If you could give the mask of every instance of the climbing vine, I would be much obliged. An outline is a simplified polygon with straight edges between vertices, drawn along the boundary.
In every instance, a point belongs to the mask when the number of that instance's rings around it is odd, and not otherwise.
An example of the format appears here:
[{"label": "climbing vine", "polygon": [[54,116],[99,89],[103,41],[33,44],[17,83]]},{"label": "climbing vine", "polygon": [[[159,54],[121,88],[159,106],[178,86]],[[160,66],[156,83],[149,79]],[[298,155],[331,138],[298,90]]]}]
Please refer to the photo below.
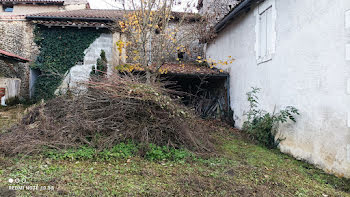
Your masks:
[{"label": "climbing vine", "polygon": [[99,37],[102,32],[95,29],[62,28],[49,28],[41,26],[37,26],[35,29],[35,42],[40,48],[40,52],[35,62],[32,66],[33,69],[40,70],[41,73],[37,79],[35,86],[35,100],[54,98],[55,91],[62,82],[66,73],[78,62],[83,60],[84,56],[84,51]]}]

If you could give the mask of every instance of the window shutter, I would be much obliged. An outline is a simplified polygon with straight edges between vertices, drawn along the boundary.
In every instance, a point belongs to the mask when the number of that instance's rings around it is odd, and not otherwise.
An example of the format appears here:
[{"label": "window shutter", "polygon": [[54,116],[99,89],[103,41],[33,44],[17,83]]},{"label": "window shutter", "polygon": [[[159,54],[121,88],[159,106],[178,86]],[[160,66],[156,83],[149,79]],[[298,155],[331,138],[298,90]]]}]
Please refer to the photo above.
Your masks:
[{"label": "window shutter", "polygon": [[267,19],[266,26],[266,42],[267,40],[266,51],[267,53],[264,55],[268,55],[272,54],[272,42],[273,44],[272,37],[272,33],[273,35],[272,28],[272,11],[271,7],[269,8],[265,11],[266,13],[266,21]]},{"label": "window shutter", "polygon": [[269,7],[259,15],[259,47],[259,58],[264,58],[269,55],[272,54],[272,43],[273,45],[272,36],[273,32],[272,31],[272,9],[273,8]]},{"label": "window shutter", "polygon": [[267,29],[266,31],[267,24],[266,11],[260,15],[260,57],[264,57],[266,55],[267,43]]}]

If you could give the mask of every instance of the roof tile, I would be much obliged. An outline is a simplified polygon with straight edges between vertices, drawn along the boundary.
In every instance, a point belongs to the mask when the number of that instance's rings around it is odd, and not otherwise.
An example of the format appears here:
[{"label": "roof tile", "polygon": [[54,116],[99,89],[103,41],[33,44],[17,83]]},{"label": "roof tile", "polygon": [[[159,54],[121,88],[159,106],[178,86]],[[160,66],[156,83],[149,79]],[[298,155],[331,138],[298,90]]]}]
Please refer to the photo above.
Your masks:
[{"label": "roof tile", "polygon": [[[100,9],[84,9],[82,10],[63,11],[59,12],[50,12],[42,13],[27,15],[27,19],[69,19],[90,20],[106,20],[111,21],[115,20],[122,19],[125,13],[131,11],[120,10],[104,9],[106,10]],[[184,15],[186,19],[190,21],[195,21],[200,19],[200,16],[195,14],[189,13],[178,12],[174,12],[172,13],[175,18],[180,18]]]},{"label": "roof tile", "polygon": [[125,12],[126,11],[118,10],[105,10],[89,9],[86,9],[82,10],[75,10],[69,11],[55,12],[51,12],[41,13],[29,15],[26,17],[29,19],[47,18],[48,19],[52,18],[59,19],[57,18],[64,19],[68,19],[66,18],[73,19],[99,19],[112,20],[122,18]]}]

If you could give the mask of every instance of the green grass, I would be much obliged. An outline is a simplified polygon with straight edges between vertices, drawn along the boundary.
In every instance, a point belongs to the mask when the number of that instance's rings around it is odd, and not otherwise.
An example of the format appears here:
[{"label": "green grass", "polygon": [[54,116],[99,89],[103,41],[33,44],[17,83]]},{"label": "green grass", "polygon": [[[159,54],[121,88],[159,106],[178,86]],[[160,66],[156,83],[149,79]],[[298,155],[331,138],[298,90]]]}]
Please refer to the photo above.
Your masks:
[{"label": "green grass", "polygon": [[[16,191],[17,196],[151,196],[322,196],[350,196],[350,180],[329,175],[309,164],[295,159],[276,150],[271,150],[254,144],[248,141],[237,132],[223,128],[218,128],[219,132],[215,134],[218,151],[217,155],[194,157],[185,150],[168,150],[163,147],[151,146],[143,158],[136,156],[137,147],[133,144],[121,144],[110,150],[106,150],[97,154],[95,150],[87,147],[76,150],[69,150],[63,153],[48,151],[42,155],[27,157],[8,157],[0,156],[0,196],[7,196],[12,193],[8,191],[9,186],[40,186],[49,186],[54,191]],[[27,183],[8,183],[9,178],[25,181]]]},{"label": "green grass", "polygon": [[[10,185],[29,185],[52,186],[55,191],[17,191],[22,196],[35,196],[39,195],[52,196],[64,195],[73,196],[163,196],[255,196],[350,196],[350,181],[326,174],[322,171],[308,164],[294,159],[275,150],[271,150],[249,143],[237,135],[230,134],[227,136],[219,135],[215,138],[224,143],[218,145],[220,156],[192,157],[185,162],[164,160],[154,161],[134,156],[104,161],[94,159],[78,161],[67,158],[49,158],[45,156],[41,156],[22,158],[0,158],[0,188],[6,188]],[[26,180],[26,184],[8,184],[8,178]]]}]

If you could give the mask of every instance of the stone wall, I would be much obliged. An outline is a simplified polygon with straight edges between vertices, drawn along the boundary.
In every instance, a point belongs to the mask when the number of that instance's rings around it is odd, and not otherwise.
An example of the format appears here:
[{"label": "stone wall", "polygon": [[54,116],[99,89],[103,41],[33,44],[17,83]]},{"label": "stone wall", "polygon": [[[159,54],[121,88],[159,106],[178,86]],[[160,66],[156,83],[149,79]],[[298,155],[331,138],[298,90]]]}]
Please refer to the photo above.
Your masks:
[{"label": "stone wall", "polygon": [[[38,53],[38,49],[34,42],[34,36],[33,32],[34,26],[23,20],[0,20],[0,49],[7,51],[31,60],[34,61],[36,56]],[[30,63],[18,63],[6,61],[4,59],[0,60],[0,64],[2,68],[8,67],[8,65],[11,65],[15,68],[9,72],[2,71],[2,75],[6,77],[15,77],[21,79],[21,89],[20,96],[27,98],[29,97],[29,67]]]},{"label": "stone wall", "polygon": [[234,8],[237,4],[241,2],[241,0],[200,0],[201,4],[199,8],[199,13],[203,15],[209,15],[212,25],[219,21]]},{"label": "stone wall", "polygon": [[89,80],[90,75],[93,66],[96,67],[97,59],[100,58],[101,50],[105,51],[109,67],[108,71],[111,72],[111,67],[113,63],[111,62],[115,62],[113,54],[113,33],[103,33],[100,37],[95,40],[89,47],[89,48],[85,50],[85,56],[83,62],[80,64],[75,66],[70,69],[61,85],[56,93],[64,92],[68,89],[75,91],[83,91],[86,89],[81,84],[81,83]]},{"label": "stone wall", "polygon": [[66,0],[64,4],[64,5],[43,4],[14,4],[13,8],[13,12],[4,12],[2,3],[1,5],[0,3],[0,16],[19,15],[24,15],[40,13],[49,12],[54,12],[68,10],[75,10],[86,9],[87,7],[88,2],[85,0]]}]

